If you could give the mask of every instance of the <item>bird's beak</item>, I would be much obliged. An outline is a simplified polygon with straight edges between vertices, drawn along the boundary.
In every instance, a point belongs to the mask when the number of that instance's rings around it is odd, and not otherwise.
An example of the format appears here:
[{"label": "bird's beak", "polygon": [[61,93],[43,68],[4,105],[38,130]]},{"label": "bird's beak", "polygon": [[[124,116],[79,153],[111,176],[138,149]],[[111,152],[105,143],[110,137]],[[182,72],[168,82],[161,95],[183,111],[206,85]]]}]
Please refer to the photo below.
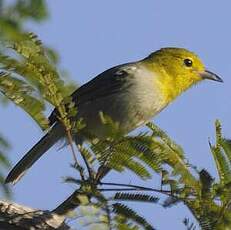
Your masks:
[{"label": "bird's beak", "polygon": [[200,75],[202,79],[207,79],[219,82],[223,82],[223,81],[219,76],[212,72],[207,70],[204,71],[199,73],[199,75]]}]

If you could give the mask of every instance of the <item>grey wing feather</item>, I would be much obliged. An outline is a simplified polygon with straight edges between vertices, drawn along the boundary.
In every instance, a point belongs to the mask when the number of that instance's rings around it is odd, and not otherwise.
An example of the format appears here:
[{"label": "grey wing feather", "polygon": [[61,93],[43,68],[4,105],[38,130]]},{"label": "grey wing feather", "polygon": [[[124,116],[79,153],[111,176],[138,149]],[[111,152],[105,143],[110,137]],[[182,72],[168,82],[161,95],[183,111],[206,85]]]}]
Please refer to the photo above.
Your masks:
[{"label": "grey wing feather", "polygon": [[[122,89],[124,90],[124,85],[125,87],[124,81],[126,81],[126,76],[128,76],[128,74],[126,70],[128,68],[122,68],[125,66],[132,65],[132,63],[128,63],[130,64],[125,64],[114,67],[103,72],[97,76],[87,83],[83,85],[79,88],[71,95],[72,99],[72,100],[75,104],[77,106],[86,102],[90,101],[94,101],[95,98],[106,97],[104,96],[110,95],[114,93],[116,93]],[[57,111],[55,108],[49,117],[50,125],[53,125],[57,120]]]}]

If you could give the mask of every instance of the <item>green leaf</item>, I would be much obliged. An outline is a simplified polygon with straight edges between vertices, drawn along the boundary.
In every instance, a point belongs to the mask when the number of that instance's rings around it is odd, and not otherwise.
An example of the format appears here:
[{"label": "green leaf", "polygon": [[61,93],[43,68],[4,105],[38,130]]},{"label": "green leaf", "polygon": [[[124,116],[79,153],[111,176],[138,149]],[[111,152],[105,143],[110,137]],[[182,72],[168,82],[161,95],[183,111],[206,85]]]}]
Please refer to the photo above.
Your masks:
[{"label": "green leaf", "polygon": [[229,183],[231,180],[231,166],[229,158],[227,156],[223,150],[222,145],[224,144],[221,132],[221,125],[219,121],[217,119],[215,126],[216,124],[216,145],[214,146],[210,143],[209,143],[211,151],[213,155],[218,173],[220,181],[223,185]]},{"label": "green leaf", "polygon": [[231,161],[231,140],[223,138],[220,139],[220,144],[223,149],[224,153],[227,157],[230,163]]},{"label": "green leaf", "polygon": [[125,218],[129,220],[129,219],[135,222],[141,226],[143,228],[147,230],[154,230],[154,228],[142,217],[136,212],[130,208],[125,205],[118,203],[116,203],[112,205],[113,207],[113,212],[120,215],[124,216]]},{"label": "green leaf", "polygon": [[46,19],[48,17],[48,13],[46,5],[46,2],[43,0],[35,0],[37,1],[31,0],[19,0],[17,1],[16,1],[15,5],[12,6],[12,11],[20,18],[26,20],[24,19],[29,18],[35,21],[37,21],[39,22]]},{"label": "green leaf", "polygon": [[172,175],[176,177],[176,176],[180,176],[179,181],[180,182],[186,185],[190,185],[194,190],[199,189],[199,183],[191,172],[189,167],[185,160],[184,153],[182,149],[182,148],[169,138],[165,132],[160,129],[155,125],[153,123],[149,123],[148,126],[151,129],[153,138],[153,151],[162,156],[164,163],[169,165],[172,169]]},{"label": "green leaf", "polygon": [[0,92],[1,92],[9,99],[19,106],[31,116],[37,123],[42,129],[46,129],[48,126],[48,121],[45,116],[44,113],[45,108],[44,103],[37,99],[36,97],[32,96],[33,92],[33,88],[29,86],[28,85],[25,81],[17,79],[9,74],[3,73],[4,72],[0,73]]},{"label": "green leaf", "polygon": [[[67,91],[71,88],[65,86],[63,81],[56,70],[55,66],[53,66],[46,56],[45,51],[40,40],[38,40],[37,36],[32,33],[19,33],[20,36],[11,41],[7,42],[9,47],[16,52],[16,59],[13,53],[10,57],[3,54],[0,55],[0,62],[2,63],[3,75],[5,75],[4,82],[11,83],[11,85],[16,86],[17,90],[13,90],[8,87],[5,87],[2,92],[15,103],[20,106],[28,113],[32,116],[35,121],[37,121],[42,128],[47,128],[48,123],[40,112],[45,109],[44,104],[44,100],[56,107],[57,119],[61,120],[67,130],[71,130],[71,125],[67,111],[67,101],[72,102],[66,98]],[[32,93],[26,94],[24,98],[21,91],[26,92],[32,91]],[[28,109],[29,102],[33,103],[30,109]],[[15,99],[16,95],[18,99]],[[7,86],[7,84],[3,85]]]},{"label": "green leaf", "polygon": [[131,193],[123,193],[119,192],[117,193],[116,193],[113,199],[115,200],[126,201],[140,202],[144,202],[157,203],[159,200],[159,198],[154,196],[138,193],[137,194]]},{"label": "green leaf", "polygon": [[9,187],[4,183],[4,179],[5,179],[3,175],[3,170],[2,172],[3,167],[7,168],[7,170],[10,166],[10,163],[8,158],[7,155],[6,151],[9,150],[10,146],[4,137],[0,135],[0,187],[3,191],[4,195],[9,198],[11,194]]}]

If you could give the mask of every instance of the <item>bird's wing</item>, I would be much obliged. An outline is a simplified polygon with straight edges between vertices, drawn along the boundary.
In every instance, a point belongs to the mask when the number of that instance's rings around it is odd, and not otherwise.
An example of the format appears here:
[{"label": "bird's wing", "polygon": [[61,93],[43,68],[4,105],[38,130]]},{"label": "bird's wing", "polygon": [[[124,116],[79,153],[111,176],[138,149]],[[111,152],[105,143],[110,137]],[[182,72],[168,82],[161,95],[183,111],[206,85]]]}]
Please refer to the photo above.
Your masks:
[{"label": "bird's wing", "polygon": [[[89,101],[95,101],[93,100],[98,99],[101,97],[106,97],[107,95],[111,95],[115,93],[117,93],[121,90],[125,90],[125,88],[129,87],[131,83],[131,81],[127,81],[127,77],[128,75],[132,77],[132,75],[129,70],[133,65],[132,63],[128,63],[130,64],[125,64],[114,67],[103,72],[94,78],[90,81],[83,85],[74,92],[71,96],[73,101],[77,107],[80,105],[85,103]],[[53,125],[57,120],[57,111],[55,108],[49,117],[50,125]]]}]

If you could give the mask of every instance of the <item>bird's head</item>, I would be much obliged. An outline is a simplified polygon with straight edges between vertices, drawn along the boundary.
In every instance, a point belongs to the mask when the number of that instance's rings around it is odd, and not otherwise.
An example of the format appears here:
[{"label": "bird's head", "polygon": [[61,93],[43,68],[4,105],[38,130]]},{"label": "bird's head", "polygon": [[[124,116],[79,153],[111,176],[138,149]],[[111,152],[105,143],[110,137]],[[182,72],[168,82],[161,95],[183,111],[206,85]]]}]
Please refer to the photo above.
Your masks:
[{"label": "bird's head", "polygon": [[170,97],[169,100],[171,100],[193,85],[205,79],[213,80],[214,81],[223,82],[219,76],[215,74],[210,71],[206,70],[204,65],[198,56],[192,52],[182,48],[163,48],[151,54],[143,60],[147,65],[148,68],[157,74],[159,84],[166,96]]}]

